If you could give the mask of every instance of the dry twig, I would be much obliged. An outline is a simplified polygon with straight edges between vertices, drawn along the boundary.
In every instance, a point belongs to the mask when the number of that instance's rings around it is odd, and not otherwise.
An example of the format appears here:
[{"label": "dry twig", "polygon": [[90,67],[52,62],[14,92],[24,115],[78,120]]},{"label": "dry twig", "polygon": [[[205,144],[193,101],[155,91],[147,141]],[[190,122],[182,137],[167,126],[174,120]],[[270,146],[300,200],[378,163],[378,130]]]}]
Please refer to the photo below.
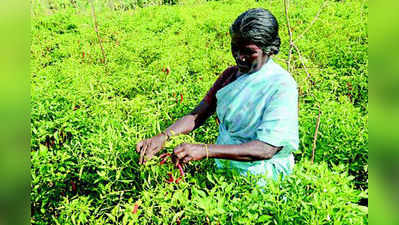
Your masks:
[{"label": "dry twig", "polygon": [[90,1],[91,5],[93,18],[94,22],[94,26],[98,41],[99,41],[99,43],[102,53],[103,58],[101,60],[102,63],[105,64],[106,60],[105,52],[102,44],[102,40],[98,30],[97,18],[95,12],[94,3],[93,5],[93,0]]},{"label": "dry twig", "polygon": [[325,2],[323,2],[319,9],[317,13],[307,28],[297,37],[295,41],[297,41],[301,39],[310,29],[316,21],[318,18],[323,8],[326,6],[327,2],[326,0]]},{"label": "dry twig", "polygon": [[293,46],[296,50],[299,56],[299,59],[307,75],[306,79],[307,78],[310,81],[312,85],[314,85],[314,81],[312,80],[309,72],[304,62],[303,58],[299,49],[296,45],[297,44],[293,44]]},{"label": "dry twig", "polygon": [[285,12],[287,23],[287,28],[289,37],[290,45],[289,50],[289,54],[288,58],[287,65],[288,72],[291,72],[291,65],[292,51],[293,43],[291,27],[288,12],[289,4],[289,0],[284,0],[284,4]]},{"label": "dry twig", "polygon": [[[287,27],[289,38],[290,43],[288,59],[287,64],[288,72],[291,72],[291,68],[292,52],[294,47],[299,56],[299,59],[307,75],[306,79],[310,81],[312,85],[314,85],[314,81],[312,80],[309,72],[306,66],[303,58],[299,49],[293,40],[291,26],[290,22],[288,8],[289,10],[289,0],[284,0],[285,15],[286,17],[287,23]],[[294,41],[296,41],[303,37],[303,36],[311,27],[315,22],[319,16],[322,10],[326,4],[326,2],[323,2],[316,15],[309,26],[305,29],[305,31]]]}]

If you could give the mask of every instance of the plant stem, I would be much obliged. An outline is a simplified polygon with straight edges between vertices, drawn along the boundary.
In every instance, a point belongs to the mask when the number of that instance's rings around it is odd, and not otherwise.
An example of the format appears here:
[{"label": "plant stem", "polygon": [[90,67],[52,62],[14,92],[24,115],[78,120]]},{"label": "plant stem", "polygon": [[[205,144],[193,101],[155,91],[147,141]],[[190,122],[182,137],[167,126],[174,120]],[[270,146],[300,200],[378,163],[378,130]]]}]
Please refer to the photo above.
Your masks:
[{"label": "plant stem", "polygon": [[299,56],[299,59],[307,75],[306,79],[308,79],[311,83],[313,85],[315,84],[313,80],[311,78],[310,73],[309,73],[307,68],[304,62],[303,58],[299,49],[296,44],[292,43],[294,44],[292,45],[296,50]]},{"label": "plant stem", "polygon": [[287,64],[287,68],[288,72],[291,72],[291,65],[292,51],[293,45],[292,34],[290,22],[288,14],[289,0],[284,0],[285,16],[286,14],[287,27],[289,38],[290,44],[288,60]]},{"label": "plant stem", "polygon": [[322,10],[325,6],[327,2],[326,0],[325,2],[323,2],[319,9],[317,13],[309,25],[304,31],[303,33],[302,33],[297,37],[295,41],[296,41],[300,39],[304,36],[304,34],[308,32],[314,23],[315,23],[319,16]]},{"label": "plant stem", "polygon": [[97,17],[96,17],[94,5],[92,0],[90,2],[91,4],[93,20],[94,20],[94,26],[97,37],[102,53],[103,58],[101,60],[102,63],[105,64],[106,60],[105,52],[102,44],[102,40],[98,30]]}]

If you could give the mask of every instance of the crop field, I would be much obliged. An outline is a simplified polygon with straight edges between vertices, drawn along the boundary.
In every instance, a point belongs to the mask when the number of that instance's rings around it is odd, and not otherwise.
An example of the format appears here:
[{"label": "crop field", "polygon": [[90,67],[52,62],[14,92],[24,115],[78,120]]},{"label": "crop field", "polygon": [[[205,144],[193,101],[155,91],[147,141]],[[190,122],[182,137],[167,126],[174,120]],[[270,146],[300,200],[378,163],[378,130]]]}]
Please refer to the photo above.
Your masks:
[{"label": "crop field", "polygon": [[[243,0],[210,1],[180,0],[161,1],[139,0],[101,1],[61,0],[31,0],[31,9],[31,224],[368,224],[368,1],[280,0],[257,1]],[[262,188],[256,187],[256,178],[218,171],[211,159],[192,162],[184,166],[184,178],[179,182],[167,182],[169,176],[180,177],[180,171],[170,162],[160,165],[161,158],[155,157],[143,166],[138,164],[139,155],[135,149],[139,141],[162,132],[175,121],[190,112],[204,96],[217,78],[227,67],[235,64],[230,48],[229,27],[238,15],[250,8],[268,8],[279,20],[281,43],[280,53],[273,60],[289,71],[299,85],[299,120],[300,146],[295,155],[296,164],[293,174],[281,181],[273,182]],[[171,153],[179,143],[215,143],[219,131],[215,114],[204,125],[190,134],[174,137],[160,153]]]}]

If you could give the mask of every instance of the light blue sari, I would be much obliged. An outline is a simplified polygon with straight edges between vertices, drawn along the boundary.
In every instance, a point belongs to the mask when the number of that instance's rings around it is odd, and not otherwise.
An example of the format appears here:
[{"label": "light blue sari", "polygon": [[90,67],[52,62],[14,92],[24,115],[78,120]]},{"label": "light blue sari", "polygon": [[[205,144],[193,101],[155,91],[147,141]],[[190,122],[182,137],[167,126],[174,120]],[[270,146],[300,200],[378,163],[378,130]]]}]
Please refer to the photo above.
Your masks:
[{"label": "light blue sari", "polygon": [[[292,172],[294,164],[294,159],[292,152],[298,149],[298,95],[296,83],[289,73],[277,64],[270,58],[260,70],[254,73],[241,75],[234,81],[221,89],[216,93],[217,103],[217,115],[220,121],[219,130],[219,134],[216,144],[226,145],[229,144],[239,144],[257,140],[265,142],[274,146],[283,146],[283,149],[270,159],[250,162],[246,162],[231,160],[215,159],[216,167],[223,169],[237,169],[240,174],[245,174],[250,173],[256,175],[264,175],[275,180],[280,176],[284,176]],[[264,185],[265,181],[262,180],[257,184]]]}]

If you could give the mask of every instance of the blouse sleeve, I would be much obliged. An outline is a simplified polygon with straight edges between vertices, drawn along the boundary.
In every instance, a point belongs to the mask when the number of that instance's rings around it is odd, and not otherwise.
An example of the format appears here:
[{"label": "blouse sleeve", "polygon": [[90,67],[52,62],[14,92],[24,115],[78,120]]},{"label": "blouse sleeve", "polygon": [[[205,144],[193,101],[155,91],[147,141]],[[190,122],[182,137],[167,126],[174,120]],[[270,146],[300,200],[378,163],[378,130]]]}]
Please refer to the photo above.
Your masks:
[{"label": "blouse sleeve", "polygon": [[260,124],[257,128],[256,133],[256,139],[265,142],[274,146],[283,146],[283,151],[287,151],[291,152],[297,150],[299,141],[298,132],[298,95],[297,86],[294,80],[292,79],[279,82],[276,89],[262,115]]},{"label": "blouse sleeve", "polygon": [[234,74],[238,70],[234,67],[229,67],[221,74],[210,89],[205,96],[202,101],[203,101],[212,106],[216,107],[217,100],[216,98],[216,92],[225,86],[231,81]]}]

